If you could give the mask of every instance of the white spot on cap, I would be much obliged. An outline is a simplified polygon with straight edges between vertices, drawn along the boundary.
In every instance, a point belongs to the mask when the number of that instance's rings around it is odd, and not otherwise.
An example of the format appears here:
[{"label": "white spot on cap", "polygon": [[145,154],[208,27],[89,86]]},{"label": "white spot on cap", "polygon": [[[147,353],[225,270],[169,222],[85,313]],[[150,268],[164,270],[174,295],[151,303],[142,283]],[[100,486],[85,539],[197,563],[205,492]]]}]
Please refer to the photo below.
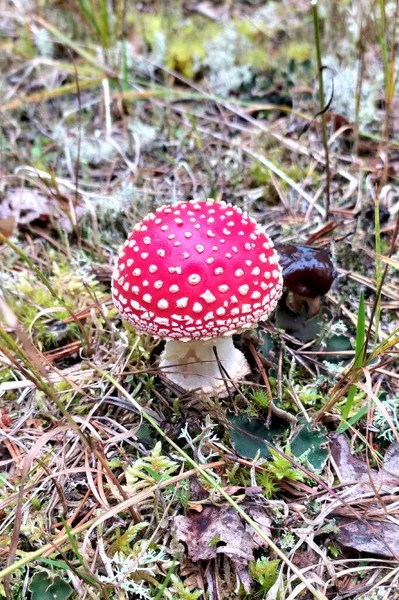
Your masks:
[{"label": "white spot on cap", "polygon": [[158,248],[157,253],[160,257],[164,257],[165,255],[165,250],[161,249],[159,249]]},{"label": "white spot on cap", "polygon": [[259,299],[261,296],[260,292],[259,291],[255,291],[251,294],[251,298],[255,300],[255,299]]},{"label": "white spot on cap", "polygon": [[130,302],[131,305],[134,310],[139,311],[141,308],[140,303],[132,299]]},{"label": "white spot on cap", "polygon": [[183,252],[182,254],[182,258],[185,259],[189,258],[190,256],[191,255],[187,252]]},{"label": "white spot on cap", "polygon": [[141,254],[141,258],[144,259],[148,258],[149,254],[149,253],[144,252],[142,253]]},{"label": "white spot on cap", "polygon": [[245,263],[249,268],[252,264],[252,260],[246,260]]},{"label": "white spot on cap", "polygon": [[179,247],[181,244],[181,242],[177,240],[174,242],[174,246],[177,247]]},{"label": "white spot on cap", "polygon": [[204,317],[204,321],[208,321],[214,318],[214,314],[211,310],[211,312],[208,312]]},{"label": "white spot on cap", "polygon": [[249,290],[249,287],[246,283],[238,288],[238,290],[241,295],[245,295],[247,294]]},{"label": "white spot on cap", "polygon": [[181,225],[183,224],[183,220],[181,218],[178,218],[174,219],[175,223],[180,226]]},{"label": "white spot on cap", "polygon": [[232,316],[233,315],[236,315],[240,313],[240,309],[238,308],[233,308],[231,311]]},{"label": "white spot on cap", "polygon": [[244,271],[241,269],[237,269],[235,272],[235,276],[238,277],[242,277],[244,275]]},{"label": "white spot on cap", "polygon": [[133,248],[136,244],[137,243],[136,240],[132,239],[128,241],[128,246],[131,248]]},{"label": "white spot on cap", "polygon": [[242,307],[242,311],[243,313],[247,313],[251,312],[251,305],[249,304],[243,304]]},{"label": "white spot on cap", "polygon": [[132,292],[137,295],[139,292],[139,287],[137,286],[132,286]]},{"label": "white spot on cap", "polygon": [[221,307],[217,309],[216,312],[217,315],[222,316],[224,315],[226,311],[225,310],[223,307]]},{"label": "white spot on cap", "polygon": [[151,266],[150,264],[149,271],[151,273],[155,273],[157,271],[158,267],[156,265],[152,264]]},{"label": "white spot on cap", "polygon": [[229,290],[229,286],[225,284],[218,286],[219,291],[223,293],[228,291]]},{"label": "white spot on cap", "polygon": [[260,269],[259,267],[255,267],[252,271],[251,274],[255,276],[259,275],[260,273]]},{"label": "white spot on cap", "polygon": [[192,285],[197,285],[201,280],[201,279],[200,275],[196,274],[191,274],[188,278],[188,282]]},{"label": "white spot on cap", "polygon": [[210,258],[206,259],[206,263],[208,264],[212,264],[213,263],[215,259],[212,257],[208,257]]},{"label": "white spot on cap", "polygon": [[246,250],[251,250],[251,244],[247,242],[244,247],[245,247]]},{"label": "white spot on cap", "polygon": [[166,225],[164,225],[160,227],[161,231],[166,231],[168,230],[168,226]]},{"label": "white spot on cap", "polygon": [[196,250],[200,253],[202,253],[204,250],[205,249],[203,245],[198,244],[197,246],[196,244]]},{"label": "white spot on cap", "polygon": [[186,234],[184,234],[186,238],[191,238],[193,234],[191,233],[193,232],[188,232],[190,231],[186,232],[184,233]]},{"label": "white spot on cap", "polygon": [[213,303],[216,299],[216,297],[212,294],[210,290],[207,290],[202,294],[199,296],[204,299],[207,303]]},{"label": "white spot on cap", "polygon": [[163,281],[159,280],[157,280],[154,284],[154,288],[159,289],[163,286]]},{"label": "white spot on cap", "polygon": [[219,275],[223,274],[224,271],[222,267],[217,267],[214,272],[216,274],[214,275]]},{"label": "white spot on cap", "polygon": [[182,273],[181,267],[176,266],[178,267],[169,267],[168,269],[169,273],[173,274],[174,273],[181,274],[181,271]]},{"label": "white spot on cap", "polygon": [[179,287],[176,285],[174,284],[169,287],[169,291],[172,293],[177,293],[179,291]]},{"label": "white spot on cap", "polygon": [[231,234],[231,231],[226,228],[223,229],[223,234],[228,236],[229,235]]},{"label": "white spot on cap", "polygon": [[141,275],[141,269],[137,268],[136,267],[133,271],[133,275],[137,277]]},{"label": "white spot on cap", "polygon": [[193,311],[196,313],[198,313],[202,311],[203,309],[202,305],[198,302],[195,302],[193,306]]},{"label": "white spot on cap", "polygon": [[132,266],[132,265],[134,262],[134,260],[130,258],[131,259],[128,259],[126,263],[128,267]]},{"label": "white spot on cap", "polygon": [[158,301],[158,308],[163,309],[161,310],[166,310],[169,306],[169,304],[167,300],[166,299],[162,299]]},{"label": "white spot on cap", "polygon": [[143,297],[143,301],[148,302],[146,303],[151,303],[152,300],[152,296],[150,294],[146,293]]},{"label": "white spot on cap", "polygon": [[147,236],[143,238],[143,242],[146,246],[147,245],[151,244],[151,237]]},{"label": "white spot on cap", "polygon": [[212,232],[214,231],[210,230],[207,230],[207,236],[212,238],[216,236],[216,234]]},{"label": "white spot on cap", "polygon": [[237,297],[234,295],[233,294],[230,298],[230,301],[233,303],[237,303],[238,301]]},{"label": "white spot on cap", "polygon": [[184,308],[186,307],[188,303],[188,298],[186,297],[185,297],[178,299],[176,302],[177,307],[180,308]]},{"label": "white spot on cap", "polygon": [[274,278],[278,279],[280,274],[278,270],[273,270],[272,274]]},{"label": "white spot on cap", "polygon": [[175,238],[175,235],[173,234],[169,234],[168,237],[169,240],[171,240]]},{"label": "white spot on cap", "polygon": [[165,318],[159,317],[155,317],[154,321],[159,324],[161,325],[168,326],[169,324],[169,319],[164,317]]},{"label": "white spot on cap", "polygon": [[267,259],[265,253],[260,254],[260,257],[259,257],[262,263],[266,263],[267,261]]}]

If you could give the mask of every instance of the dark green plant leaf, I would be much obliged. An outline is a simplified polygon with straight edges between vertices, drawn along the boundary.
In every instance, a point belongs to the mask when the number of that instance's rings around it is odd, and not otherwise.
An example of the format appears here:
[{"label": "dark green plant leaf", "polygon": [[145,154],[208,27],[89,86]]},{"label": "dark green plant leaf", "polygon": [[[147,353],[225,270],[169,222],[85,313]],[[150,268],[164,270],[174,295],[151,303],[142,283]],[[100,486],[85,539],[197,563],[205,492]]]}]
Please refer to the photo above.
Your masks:
[{"label": "dark green plant leaf", "polygon": [[37,571],[33,576],[29,584],[29,589],[31,593],[31,600],[67,600],[73,592],[73,590],[69,584],[58,576],[53,576],[44,571]]},{"label": "dark green plant leaf", "polygon": [[306,343],[320,335],[322,324],[331,319],[331,313],[326,307],[322,307],[317,315],[309,319],[306,318],[306,313],[304,310],[300,313],[295,313],[283,306],[279,306],[276,312],[276,324],[278,328],[283,329],[290,335],[297,338],[301,342]]},{"label": "dark green plant leaf", "polygon": [[239,455],[246,458],[253,459],[257,455],[258,451],[260,456],[266,458],[269,456],[269,451],[263,440],[273,443],[275,438],[282,435],[285,429],[282,425],[273,425],[268,429],[261,420],[251,419],[245,414],[242,415],[228,415],[227,419],[234,427],[230,428],[231,439],[233,446]]},{"label": "dark green plant leaf", "polygon": [[266,358],[270,360],[275,360],[277,355],[276,346],[273,340],[271,335],[266,331],[265,331],[258,327],[257,332],[260,339],[260,344],[258,348],[261,354]]},{"label": "dark green plant leaf", "polygon": [[305,454],[309,463],[316,471],[320,471],[323,467],[329,455],[327,432],[326,428],[322,425],[318,425],[316,429],[312,424],[307,422],[301,425],[290,442],[291,454],[298,459]]},{"label": "dark green plant leaf", "polygon": [[328,340],[324,349],[327,353],[333,352],[337,353],[334,355],[330,354],[320,355],[319,360],[324,360],[335,364],[341,362],[345,365],[352,361],[352,357],[345,354],[340,353],[353,350],[353,347],[349,337],[344,335],[334,335]]}]

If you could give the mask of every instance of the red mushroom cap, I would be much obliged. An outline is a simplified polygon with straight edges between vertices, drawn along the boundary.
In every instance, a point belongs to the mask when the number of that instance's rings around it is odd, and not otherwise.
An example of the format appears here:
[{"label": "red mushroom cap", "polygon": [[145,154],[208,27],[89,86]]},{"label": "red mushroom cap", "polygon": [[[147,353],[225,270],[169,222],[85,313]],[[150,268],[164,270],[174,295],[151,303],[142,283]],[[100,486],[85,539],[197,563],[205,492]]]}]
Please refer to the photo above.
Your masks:
[{"label": "red mushroom cap", "polygon": [[113,275],[112,294],[116,305],[122,316],[138,330],[160,338],[188,341],[196,339],[207,339],[232,334],[239,329],[251,327],[256,322],[266,318],[275,308],[282,291],[282,274],[272,242],[259,224],[240,209],[226,203],[209,200],[184,202],[162,207],[147,216],[136,226],[119,253]]}]

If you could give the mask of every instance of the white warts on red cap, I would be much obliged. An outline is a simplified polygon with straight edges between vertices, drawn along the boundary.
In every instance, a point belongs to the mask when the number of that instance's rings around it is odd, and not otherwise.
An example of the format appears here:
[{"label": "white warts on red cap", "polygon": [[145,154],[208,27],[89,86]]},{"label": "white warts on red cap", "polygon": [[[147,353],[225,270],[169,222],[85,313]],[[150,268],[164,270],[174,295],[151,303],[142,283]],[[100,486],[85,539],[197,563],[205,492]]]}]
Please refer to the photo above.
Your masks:
[{"label": "white warts on red cap", "polygon": [[[267,317],[275,307],[282,291],[281,269],[272,242],[260,226],[238,208],[222,202],[200,201],[182,202],[160,208],[146,217],[145,221],[135,227],[125,244],[116,262],[112,284],[113,297],[123,317],[134,325],[137,330],[168,339],[207,339],[230,334]],[[210,312],[204,307],[213,308]]]}]

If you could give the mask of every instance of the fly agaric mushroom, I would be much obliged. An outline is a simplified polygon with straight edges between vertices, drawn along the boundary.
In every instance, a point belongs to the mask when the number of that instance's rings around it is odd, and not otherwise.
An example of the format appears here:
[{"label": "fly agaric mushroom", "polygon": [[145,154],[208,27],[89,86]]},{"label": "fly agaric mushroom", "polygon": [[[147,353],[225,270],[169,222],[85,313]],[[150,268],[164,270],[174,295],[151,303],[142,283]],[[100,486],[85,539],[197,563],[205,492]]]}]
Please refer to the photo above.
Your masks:
[{"label": "fly agaric mushroom", "polygon": [[122,317],[134,326],[136,330],[167,341],[160,363],[160,368],[168,378],[186,390],[200,389],[219,395],[226,390],[214,350],[228,376],[234,380],[244,377],[250,370],[244,355],[233,345],[232,335],[244,329],[253,327],[258,321],[266,318],[274,309],[282,292],[282,276],[277,254],[270,239],[257,222],[238,208],[223,202],[193,200],[161,207],[147,216],[136,226],[119,253],[113,275],[112,293],[114,301]]},{"label": "fly agaric mushroom", "polygon": [[311,318],[319,312],[320,308],[320,297],[328,292],[336,276],[336,272],[329,256],[327,252],[321,248],[313,248],[309,246],[284,243],[276,245],[276,249],[278,253],[281,266],[283,270],[283,277],[284,285],[291,294],[290,307],[297,313],[301,312],[303,303],[307,308],[307,318]]}]

